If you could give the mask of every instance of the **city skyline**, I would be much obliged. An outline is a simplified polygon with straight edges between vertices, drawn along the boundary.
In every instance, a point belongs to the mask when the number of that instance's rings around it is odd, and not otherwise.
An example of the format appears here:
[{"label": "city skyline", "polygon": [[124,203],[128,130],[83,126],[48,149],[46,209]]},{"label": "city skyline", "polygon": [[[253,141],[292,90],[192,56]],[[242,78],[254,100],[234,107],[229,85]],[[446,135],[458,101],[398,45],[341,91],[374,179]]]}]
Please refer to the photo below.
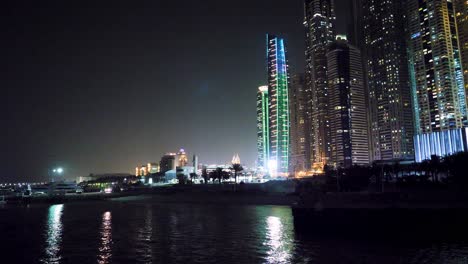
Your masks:
[{"label": "city skyline", "polygon": [[[255,90],[250,89],[266,83],[264,72],[265,34],[270,31],[285,36],[289,41],[292,68],[301,72],[303,47],[302,32],[302,0],[285,3],[281,1],[238,1],[230,7],[231,13],[220,16],[219,11],[223,5],[217,1],[186,2],[183,11],[177,3],[163,3],[152,1],[133,3],[127,1],[97,2],[83,2],[81,8],[74,8],[69,2],[46,6],[28,5],[10,2],[2,11],[6,13],[2,18],[5,35],[2,44],[5,77],[1,84],[8,89],[3,103],[6,129],[2,130],[1,181],[38,181],[47,178],[47,170],[57,165],[65,167],[70,177],[116,171],[133,172],[132,168],[141,161],[159,160],[161,154],[182,147],[198,153],[202,162],[221,163],[231,160],[232,153],[239,153],[244,162],[252,166],[256,160],[255,133]],[[271,11],[267,15],[263,10],[267,2]]]},{"label": "city skyline", "polygon": [[[117,171],[128,171],[141,161],[159,160],[161,153],[182,147],[195,151],[202,160],[212,163],[221,163],[229,160],[233,153],[238,153],[248,165],[254,166],[256,158],[255,115],[249,114],[255,111],[255,88],[266,83],[264,72],[264,37],[267,32],[278,34],[288,39],[289,62],[292,72],[303,72],[303,1],[235,1],[227,14],[220,15],[223,5],[219,1],[210,0],[200,3],[185,1],[182,11],[178,3],[111,1],[83,1],[78,9],[70,3],[28,5],[16,2],[7,2],[1,12],[4,40],[1,44],[4,53],[2,86],[7,90],[2,103],[6,130],[2,130],[1,181],[39,181],[47,178],[47,170],[58,165],[66,167],[70,177]],[[344,18],[339,29],[344,33],[348,23]],[[346,8],[341,8],[342,18],[347,15]],[[347,1],[339,0],[346,7]],[[263,12],[266,5],[270,12]]]},{"label": "city skyline", "polygon": [[[2,130],[2,181],[44,179],[50,169],[58,166],[67,168],[70,177],[111,171],[132,172],[131,168],[142,160],[157,161],[166,150],[182,147],[192,150],[205,163],[226,163],[232,153],[239,153],[248,167],[270,164],[283,175],[299,171],[320,171],[326,164],[349,167],[342,159],[392,162],[413,159],[417,148],[416,160],[435,154],[445,155],[465,148],[452,146],[453,137],[462,137],[467,126],[466,67],[467,2],[439,0],[409,1],[407,7],[400,1],[352,0],[304,0],[287,3],[280,1],[267,2],[272,12],[263,13],[266,2],[248,3],[240,0],[227,15],[220,16],[216,9],[219,3],[210,0],[201,4],[188,3],[186,7],[198,12],[176,12],[177,5],[151,2],[143,6],[116,2],[112,6],[93,4],[81,9],[65,4],[47,6],[37,12],[39,7],[10,4],[7,8],[15,16],[4,16],[8,41],[2,44],[5,51],[4,86],[8,88],[3,102],[6,129]],[[349,40],[349,46],[330,46],[340,38]],[[264,49],[260,36],[267,34],[266,68]],[[367,145],[370,157],[356,153]],[[267,85],[268,91],[250,89]],[[368,143],[364,139],[354,140],[367,134]],[[269,113],[264,112],[266,97]],[[290,76],[296,76],[291,87]],[[367,122],[369,131],[362,128]],[[353,129],[357,119],[359,128]],[[346,152],[335,152],[342,147]]]}]

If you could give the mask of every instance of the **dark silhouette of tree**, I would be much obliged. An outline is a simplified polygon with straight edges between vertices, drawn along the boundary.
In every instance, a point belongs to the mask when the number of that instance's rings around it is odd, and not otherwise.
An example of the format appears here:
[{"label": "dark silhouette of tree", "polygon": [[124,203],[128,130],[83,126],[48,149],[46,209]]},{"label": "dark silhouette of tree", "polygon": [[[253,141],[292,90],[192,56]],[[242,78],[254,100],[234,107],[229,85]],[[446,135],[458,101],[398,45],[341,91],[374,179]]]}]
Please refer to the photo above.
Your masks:
[{"label": "dark silhouette of tree", "polygon": [[226,180],[230,179],[231,176],[229,172],[222,170],[221,172],[221,176],[222,180]]},{"label": "dark silhouette of tree", "polygon": [[397,179],[399,178],[399,175],[402,169],[399,161],[395,161],[393,164],[392,169],[394,174]]},{"label": "dark silhouette of tree", "polygon": [[433,182],[438,182],[439,180],[438,175],[441,168],[441,161],[439,156],[435,155],[431,155],[431,157],[429,161],[431,176]]},{"label": "dark silhouette of tree", "polygon": [[370,180],[372,173],[371,167],[354,165],[352,167],[344,169],[340,169],[341,173],[340,174],[340,183],[341,191],[359,191],[366,190],[369,186]]},{"label": "dark silhouette of tree", "polygon": [[210,177],[209,177],[206,166],[205,168],[202,169],[202,177],[204,180],[205,184],[207,184]]},{"label": "dark silhouette of tree", "polygon": [[449,156],[446,156],[443,160],[444,167],[447,168],[448,176],[448,183],[464,191],[468,190],[468,175],[467,171],[468,157],[468,152],[460,152]]},{"label": "dark silhouette of tree", "polygon": [[235,178],[235,182],[237,185],[237,181],[238,173],[244,170],[243,169],[243,168],[241,164],[233,164],[231,168],[232,171],[233,169]]},{"label": "dark silhouette of tree", "polygon": [[185,174],[183,173],[183,169],[178,169],[180,168],[176,169],[176,176],[178,180],[178,183],[182,185],[186,184],[187,179],[186,178]]},{"label": "dark silhouette of tree", "polygon": [[197,179],[197,174],[195,173],[190,173],[190,178],[192,182],[193,182],[196,177]]},{"label": "dark silhouette of tree", "polygon": [[218,167],[209,174],[210,177],[213,181],[218,180],[220,184],[222,180],[226,178],[226,173],[227,175],[227,179],[229,179],[229,173],[225,172],[222,167]]}]

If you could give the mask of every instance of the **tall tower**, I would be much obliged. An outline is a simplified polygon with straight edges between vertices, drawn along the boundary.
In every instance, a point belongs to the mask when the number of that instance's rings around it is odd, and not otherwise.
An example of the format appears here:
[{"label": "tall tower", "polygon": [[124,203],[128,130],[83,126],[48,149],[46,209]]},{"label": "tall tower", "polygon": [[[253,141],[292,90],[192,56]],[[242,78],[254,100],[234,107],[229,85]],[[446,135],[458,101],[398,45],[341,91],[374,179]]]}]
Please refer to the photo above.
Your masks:
[{"label": "tall tower", "polygon": [[323,165],[326,164],[330,156],[330,129],[328,108],[329,100],[329,96],[327,82],[327,61],[326,57],[327,47],[335,38],[334,24],[336,19],[332,0],[305,0],[305,15],[306,55],[306,87],[309,99],[309,111],[311,152],[311,163]]},{"label": "tall tower", "polygon": [[365,59],[365,67],[367,74],[371,135],[371,155],[373,160],[382,160],[386,161],[413,158],[413,124],[408,69],[408,62],[405,39],[404,10],[401,0],[390,0],[386,1],[376,0],[362,0],[364,39],[363,55]]},{"label": "tall tower", "polygon": [[461,150],[454,147],[452,131],[456,131],[466,126],[467,118],[466,97],[461,62],[454,7],[452,1],[446,0],[408,0],[408,45],[413,103],[415,118],[414,122],[416,131],[415,144],[417,161],[430,158],[431,153],[442,156]]},{"label": "tall tower", "polygon": [[269,114],[268,91],[268,86],[259,86],[257,93],[257,155],[258,153],[257,162],[257,166],[262,169],[266,171],[268,165],[270,148],[269,141]]},{"label": "tall tower", "polygon": [[458,38],[460,47],[461,55],[462,67],[464,72],[465,90],[467,93],[468,89],[468,1],[464,0],[454,0],[456,16],[457,26]]},{"label": "tall tower", "polygon": [[276,176],[288,176],[290,150],[289,152],[290,136],[289,103],[288,88],[289,77],[284,40],[273,35],[267,34],[267,63],[268,85],[269,111],[269,131],[270,151],[268,165],[270,172]]},{"label": "tall tower", "polygon": [[296,174],[302,171],[305,172],[310,169],[310,142],[308,141],[309,129],[307,117],[307,103],[305,91],[305,80],[303,74],[297,74],[292,76],[289,88],[290,109],[291,133],[291,149],[290,172]]},{"label": "tall tower", "polygon": [[368,121],[366,107],[366,99],[364,81],[362,67],[362,60],[360,51],[355,47],[349,45],[346,40],[340,39],[330,45],[327,55],[328,82],[329,88],[329,107],[331,134],[331,153],[329,164],[338,167],[343,167],[347,168],[353,165],[366,165],[370,163],[369,152]]}]

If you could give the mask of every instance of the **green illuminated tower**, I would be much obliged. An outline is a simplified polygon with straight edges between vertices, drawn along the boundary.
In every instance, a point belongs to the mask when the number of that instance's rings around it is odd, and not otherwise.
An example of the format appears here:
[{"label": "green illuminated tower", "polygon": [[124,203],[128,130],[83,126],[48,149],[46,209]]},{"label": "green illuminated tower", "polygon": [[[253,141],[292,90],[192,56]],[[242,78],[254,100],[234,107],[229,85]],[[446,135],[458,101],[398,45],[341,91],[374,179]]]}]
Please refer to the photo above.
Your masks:
[{"label": "green illuminated tower", "polygon": [[272,176],[288,176],[290,150],[289,152],[290,138],[289,100],[288,91],[288,85],[289,79],[284,40],[275,36],[267,34],[267,65],[268,81],[269,115],[269,144],[270,150],[268,164],[268,168]]}]

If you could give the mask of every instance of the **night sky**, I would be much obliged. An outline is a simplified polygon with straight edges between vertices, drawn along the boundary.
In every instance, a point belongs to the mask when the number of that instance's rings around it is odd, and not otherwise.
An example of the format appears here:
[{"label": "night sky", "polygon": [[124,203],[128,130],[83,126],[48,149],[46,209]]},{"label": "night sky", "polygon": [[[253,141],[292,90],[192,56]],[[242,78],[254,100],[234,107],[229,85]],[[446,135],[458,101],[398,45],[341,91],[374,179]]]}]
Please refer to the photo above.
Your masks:
[{"label": "night sky", "polygon": [[[45,180],[48,168],[59,165],[65,167],[67,179],[94,173],[119,172],[133,172],[135,165],[158,160],[164,153],[176,151],[183,146],[191,156],[195,152],[202,163],[228,163],[234,153],[239,153],[242,162],[249,166],[254,165],[256,154],[256,91],[258,86],[266,83],[265,62],[265,33],[270,32],[286,38],[291,73],[304,71],[303,0],[249,0],[227,1],[212,0],[194,1],[152,1],[37,1],[3,4],[0,13],[1,35],[1,115],[2,119],[0,182]],[[346,8],[338,1],[339,33],[345,33]]]}]

